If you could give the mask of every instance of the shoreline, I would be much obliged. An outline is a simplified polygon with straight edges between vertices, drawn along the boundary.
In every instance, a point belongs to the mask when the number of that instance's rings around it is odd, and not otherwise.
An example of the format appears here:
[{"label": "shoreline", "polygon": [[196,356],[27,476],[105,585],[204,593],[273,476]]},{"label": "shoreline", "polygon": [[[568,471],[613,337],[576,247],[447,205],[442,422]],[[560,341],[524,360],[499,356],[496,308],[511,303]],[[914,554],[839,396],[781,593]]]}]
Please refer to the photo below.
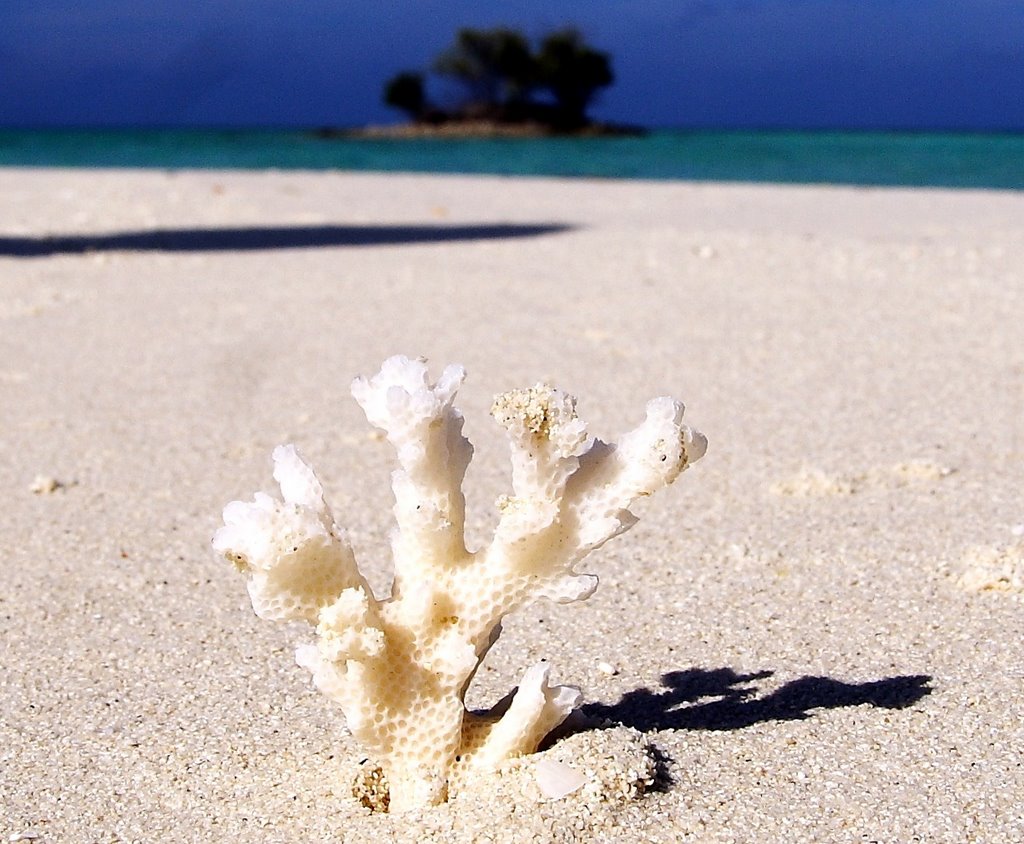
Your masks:
[{"label": "shoreline", "polygon": [[366,138],[373,139],[411,139],[430,138],[453,139],[530,138],[559,138],[646,137],[651,131],[643,127],[591,122],[573,129],[560,129],[552,125],[534,121],[506,121],[467,119],[449,119],[436,122],[415,122],[399,124],[373,125],[351,128],[322,127],[311,131],[314,137],[326,139]]}]

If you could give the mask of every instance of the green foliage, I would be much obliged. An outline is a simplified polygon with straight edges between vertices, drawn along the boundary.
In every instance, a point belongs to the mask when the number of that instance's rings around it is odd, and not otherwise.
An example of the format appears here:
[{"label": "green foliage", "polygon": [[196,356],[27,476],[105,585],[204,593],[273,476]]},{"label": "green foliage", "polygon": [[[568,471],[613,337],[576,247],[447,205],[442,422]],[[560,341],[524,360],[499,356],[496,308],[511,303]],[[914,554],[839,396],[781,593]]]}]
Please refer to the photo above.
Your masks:
[{"label": "green foliage", "polygon": [[[560,129],[575,129],[587,124],[586,112],[598,91],[614,81],[609,55],[587,45],[580,33],[572,28],[555,31],[542,38],[536,52],[522,32],[506,27],[490,29],[462,28],[456,34],[455,41],[437,57],[432,66],[434,73],[456,80],[466,92],[463,106],[456,113],[445,113],[427,104],[422,74],[401,73],[386,84],[384,98],[387,104],[406,111],[416,119],[454,119],[480,117],[509,122],[532,120]],[[534,99],[537,93],[545,93],[553,105]]]},{"label": "green foliage", "polygon": [[437,73],[454,78],[466,87],[473,105],[497,108],[526,99],[532,86],[535,70],[535,63],[527,39],[519,32],[502,27],[491,30],[465,28],[458,31],[455,44],[444,51],[435,61],[434,69]]},{"label": "green foliage", "polygon": [[422,115],[426,105],[426,99],[423,78],[421,74],[407,71],[398,74],[386,83],[384,91],[384,103],[406,112],[414,119]]},{"label": "green foliage", "polygon": [[577,30],[567,29],[547,35],[543,40],[536,60],[541,84],[551,92],[555,98],[561,120],[568,125],[580,125],[584,123],[587,108],[599,89],[610,85],[614,80],[609,56],[586,45]]}]

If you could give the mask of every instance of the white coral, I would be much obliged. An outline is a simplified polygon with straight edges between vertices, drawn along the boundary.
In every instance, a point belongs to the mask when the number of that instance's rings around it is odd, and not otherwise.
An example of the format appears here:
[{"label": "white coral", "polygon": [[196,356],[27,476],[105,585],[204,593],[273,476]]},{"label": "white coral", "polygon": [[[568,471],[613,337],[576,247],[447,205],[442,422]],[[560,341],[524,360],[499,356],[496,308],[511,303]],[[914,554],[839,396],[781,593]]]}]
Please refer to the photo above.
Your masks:
[{"label": "white coral", "polygon": [[259,492],[252,503],[229,503],[213,547],[249,576],[249,591],[256,614],[274,620],[305,620],[316,628],[317,644],[299,647],[297,661],[312,672],[318,688],[342,706],[351,732],[383,766],[393,811],[442,802],[453,774],[491,769],[510,756],[530,753],[578,704],[582,694],[575,687],[551,685],[546,664],[528,669],[518,689],[487,714],[467,714],[463,701],[467,686],[509,612],[542,596],[563,603],[586,599],[597,587],[597,577],[574,570],[585,555],[636,522],[629,503],[666,485],[705,452],[706,439],[682,424],[683,405],[665,397],[648,402],[646,420],[613,445],[589,437],[575,410],[575,398],[543,384],[497,397],[491,413],[508,432],[512,450],[512,494],[500,500],[501,518],[490,548],[472,553],[465,548],[462,482],[473,448],[462,434],[463,416],[451,405],[465,375],[461,367],[449,366],[432,386],[424,361],[393,356],[372,379],[356,378],[351,390],[372,424],[384,430],[399,458],[393,478],[396,526],[393,543],[395,574],[391,596],[376,600],[358,569],[350,545],[324,502],[322,486],[291,445],[274,450],[274,463],[283,503]]}]

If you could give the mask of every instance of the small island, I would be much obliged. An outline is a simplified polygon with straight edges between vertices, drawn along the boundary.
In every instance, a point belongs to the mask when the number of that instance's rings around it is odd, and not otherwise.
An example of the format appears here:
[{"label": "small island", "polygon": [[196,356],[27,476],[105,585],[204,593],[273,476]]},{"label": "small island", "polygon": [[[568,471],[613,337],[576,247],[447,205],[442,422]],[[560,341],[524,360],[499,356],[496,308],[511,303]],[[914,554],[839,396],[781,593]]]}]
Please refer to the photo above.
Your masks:
[{"label": "small island", "polygon": [[535,45],[521,32],[505,26],[492,29],[462,28],[456,34],[455,41],[438,56],[431,65],[431,73],[455,83],[461,94],[455,106],[443,107],[431,101],[427,92],[427,73],[405,69],[386,82],[383,93],[384,103],[408,115],[408,123],[367,127],[351,130],[321,129],[318,134],[325,137],[337,136],[383,138],[456,137],[503,137],[639,135],[644,131],[637,127],[593,121],[587,112],[599,91],[613,84],[614,76],[609,55],[588,45],[578,30],[566,28],[548,33]]}]

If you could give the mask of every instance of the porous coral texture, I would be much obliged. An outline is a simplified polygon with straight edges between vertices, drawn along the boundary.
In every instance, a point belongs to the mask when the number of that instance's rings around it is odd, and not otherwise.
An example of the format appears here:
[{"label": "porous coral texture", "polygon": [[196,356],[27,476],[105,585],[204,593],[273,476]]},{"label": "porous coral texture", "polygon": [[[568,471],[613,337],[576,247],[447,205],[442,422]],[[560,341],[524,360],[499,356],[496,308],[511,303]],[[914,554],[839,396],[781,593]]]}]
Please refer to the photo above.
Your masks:
[{"label": "porous coral texture", "polygon": [[596,589],[597,577],[575,571],[580,559],[636,521],[627,508],[632,501],[672,482],[684,468],[703,455],[707,441],[682,423],[683,405],[665,397],[648,402],[646,420],[614,445],[590,437],[576,413],[574,397],[543,384],[496,398],[491,413],[508,433],[512,450],[512,494],[499,501],[501,517],[491,546],[473,553],[465,549],[463,479],[473,448],[462,434],[463,419],[452,403],[465,374],[460,366],[448,366],[432,385],[424,361],[393,356],[373,378],[356,378],[351,391],[371,423],[383,430],[397,453],[399,466],[392,478],[395,496],[394,577],[391,595],[378,601],[359,571],[350,544],[325,503],[321,483],[290,445],[274,450],[274,465],[283,500],[259,493],[253,502],[228,504],[213,547],[249,576],[249,591],[256,614],[277,621],[304,620],[315,628],[317,642],[299,647],[296,660],[311,671],[317,688],[341,705],[351,732],[381,766],[391,812],[444,802],[453,775],[491,770],[510,757],[530,753],[581,701],[578,688],[550,684],[546,663],[528,669],[517,690],[484,715],[467,713],[463,699],[474,673],[498,634],[504,615],[541,596],[564,603],[585,599]]}]

